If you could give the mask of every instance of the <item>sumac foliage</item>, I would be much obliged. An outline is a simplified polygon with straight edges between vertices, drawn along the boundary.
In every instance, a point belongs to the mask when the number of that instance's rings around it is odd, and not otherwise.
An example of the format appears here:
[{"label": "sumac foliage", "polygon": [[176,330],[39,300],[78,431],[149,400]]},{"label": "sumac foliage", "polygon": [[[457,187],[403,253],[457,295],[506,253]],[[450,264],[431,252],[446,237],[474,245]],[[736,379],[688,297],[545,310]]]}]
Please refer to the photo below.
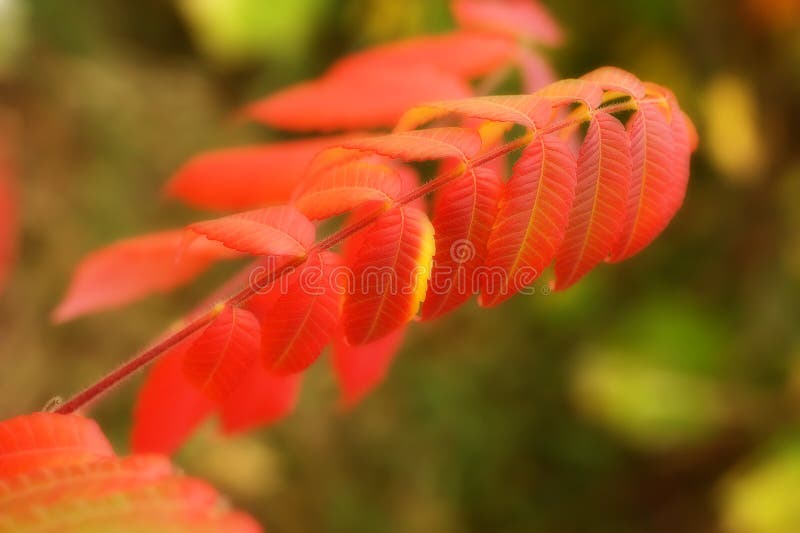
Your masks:
[{"label": "sumac foliage", "polygon": [[112,531],[119,532],[214,532],[249,533],[262,531],[257,523],[248,516],[231,510],[211,486],[199,480],[182,475],[165,456],[149,455],[117,456],[95,422],[79,416],[39,413],[0,422],[0,531],[19,533],[49,531],[67,533]]},{"label": "sumac foliage", "polygon": [[[464,0],[454,2],[454,14],[463,27],[455,33],[382,46],[341,60],[319,79],[287,89],[247,107],[245,115],[279,128],[301,131],[350,131],[348,135],[214,152],[196,157],[169,182],[168,194],[206,208],[250,210],[188,225],[180,237],[145,236],[98,251],[82,263],[57,316],[64,319],[99,310],[186,282],[213,261],[249,255],[255,261],[200,310],[187,316],[181,329],[169,333],[139,358],[106,381],[111,382],[157,357],[136,406],[133,443],[136,450],[171,452],[206,418],[218,413],[225,431],[240,431],[284,417],[296,403],[302,373],[331,344],[333,365],[345,405],[353,405],[383,379],[411,321],[436,319],[476,297],[483,307],[495,306],[530,287],[553,264],[555,289],[567,289],[601,263],[622,261],[638,253],[663,231],[682,203],[688,181],[689,157],[697,142],[693,126],[669,90],[610,66],[516,96],[469,96],[471,78],[487,76],[508,65],[530,66],[534,52],[525,42],[558,43],[562,34],[535,2],[510,0],[499,2]],[[419,162],[433,162],[438,171],[424,183],[417,171]],[[356,131],[395,124],[393,134]],[[61,408],[67,413],[84,402],[81,398]],[[519,156],[509,170],[504,159],[513,152]],[[133,248],[136,268],[107,268],[130,263]],[[85,393],[86,399],[103,390],[103,383]],[[174,252],[171,266],[164,258]]]}]

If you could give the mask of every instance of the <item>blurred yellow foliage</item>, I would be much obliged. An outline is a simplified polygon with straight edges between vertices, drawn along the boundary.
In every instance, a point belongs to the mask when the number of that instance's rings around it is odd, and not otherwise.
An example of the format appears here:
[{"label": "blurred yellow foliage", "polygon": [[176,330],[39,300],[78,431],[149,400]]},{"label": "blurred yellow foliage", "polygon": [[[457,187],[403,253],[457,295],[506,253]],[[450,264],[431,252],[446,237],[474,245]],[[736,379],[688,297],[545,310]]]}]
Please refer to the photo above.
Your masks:
[{"label": "blurred yellow foliage", "polygon": [[642,354],[626,353],[608,350],[589,351],[581,357],[573,375],[572,388],[574,400],[582,411],[636,445],[649,450],[660,451],[689,443],[705,436],[719,427],[725,415],[725,410],[720,396],[712,383],[694,375],[657,364]]},{"label": "blurred yellow foliage", "polygon": [[800,458],[800,443],[794,441],[792,445],[774,453],[761,461],[734,474],[723,484],[722,495],[722,522],[724,533],[797,533],[800,529]]},{"label": "blurred yellow foliage", "polygon": [[758,124],[757,113],[758,105],[749,81],[737,76],[724,74],[715,77],[706,89],[701,102],[705,117],[705,130],[703,138],[712,162],[717,168],[723,177],[732,182],[743,184],[761,181],[764,177],[762,173],[764,166],[765,156],[761,130]]},{"label": "blurred yellow foliage", "polygon": [[25,4],[19,0],[0,0],[0,80],[6,73],[12,67],[23,47],[26,36],[27,9]]},{"label": "blurred yellow foliage", "polygon": [[371,43],[397,39],[422,32],[424,28],[429,0],[406,0],[402,1],[392,0],[358,0],[350,3],[351,13],[362,21],[360,25],[363,39],[366,43]]},{"label": "blurred yellow foliage", "polygon": [[234,66],[238,64],[267,57],[285,61],[296,60],[307,52],[308,47],[324,8],[329,4],[329,0],[269,0],[268,4],[262,0],[176,0],[181,12],[191,28],[198,45],[207,56],[223,66]]},{"label": "blurred yellow foliage", "polygon": [[207,479],[235,498],[252,501],[259,500],[275,492],[281,484],[279,461],[272,449],[253,435],[232,437],[221,436],[211,424],[205,426],[201,432],[193,438],[182,452],[180,462],[193,474]]}]

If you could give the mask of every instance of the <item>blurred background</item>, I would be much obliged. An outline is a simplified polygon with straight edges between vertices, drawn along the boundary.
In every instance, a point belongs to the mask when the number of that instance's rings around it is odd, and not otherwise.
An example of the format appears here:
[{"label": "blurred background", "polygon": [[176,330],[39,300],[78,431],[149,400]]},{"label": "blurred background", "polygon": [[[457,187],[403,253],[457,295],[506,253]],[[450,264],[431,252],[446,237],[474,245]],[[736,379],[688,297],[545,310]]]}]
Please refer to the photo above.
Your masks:
[{"label": "blurred background", "polygon": [[[563,48],[546,52],[561,77],[576,76],[603,64],[615,65],[672,88],[699,128],[701,141],[685,206],[663,236],[643,254],[619,266],[600,268],[567,293],[518,297],[495,311],[478,311],[474,304],[435,324],[415,327],[387,382],[353,412],[341,413],[327,360],[311,369],[298,411],[276,427],[225,441],[207,427],[183,449],[177,460],[190,473],[207,477],[274,532],[396,532],[797,533],[800,529],[800,119],[800,0],[560,0],[547,3],[569,36]],[[161,184],[192,154],[213,147],[280,138],[260,127],[231,125],[232,110],[277,88],[316,75],[340,55],[373,44],[454,27],[445,0],[83,0],[0,0],[0,124],[17,149],[20,226],[19,259],[0,301],[0,418],[39,409],[54,395],[69,395],[136,351],[230,271],[217,269],[189,288],[117,311],[58,327],[50,325],[49,314],[62,295],[74,266],[88,251],[122,237],[181,224],[201,215],[160,197]],[[114,392],[94,412],[121,452],[127,449],[134,382]]]}]

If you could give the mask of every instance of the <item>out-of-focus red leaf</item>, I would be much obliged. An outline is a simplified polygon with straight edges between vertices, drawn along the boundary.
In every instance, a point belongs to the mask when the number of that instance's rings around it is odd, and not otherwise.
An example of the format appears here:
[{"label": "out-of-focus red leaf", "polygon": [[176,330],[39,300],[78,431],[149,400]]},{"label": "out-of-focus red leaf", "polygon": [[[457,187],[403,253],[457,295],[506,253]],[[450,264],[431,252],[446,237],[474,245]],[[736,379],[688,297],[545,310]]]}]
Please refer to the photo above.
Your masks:
[{"label": "out-of-focus red leaf", "polygon": [[538,52],[523,48],[519,51],[518,61],[523,83],[523,88],[525,93],[533,93],[554,82],[558,79],[553,68]]},{"label": "out-of-focus red leaf", "polygon": [[256,361],[244,380],[221,404],[221,419],[223,431],[227,434],[237,434],[257,427],[270,425],[283,418],[294,410],[299,396],[302,374],[279,376],[268,373],[263,367],[260,361]]},{"label": "out-of-focus red leaf", "polygon": [[371,66],[364,68],[348,68],[345,74],[331,73],[317,80],[297,84],[250,105],[244,112],[247,117],[280,129],[295,131],[321,131],[354,130],[391,127],[407,108],[422,102],[470,96],[470,88],[465,82],[452,74],[422,65],[398,68],[386,66],[378,69]]},{"label": "out-of-focus red leaf", "polygon": [[295,188],[300,184],[313,157],[323,149],[336,145],[349,137],[335,136],[216,150],[204,153],[194,157],[176,172],[166,186],[165,191],[167,195],[179,199],[192,206],[214,210],[230,210],[249,209],[288,202]]},{"label": "out-of-focus red leaf", "polygon": [[155,455],[135,455],[124,458],[104,458],[29,470],[23,475],[6,477],[0,485],[0,515],[16,509],[33,506],[50,506],[69,498],[91,499],[142,486],[174,474],[174,469],[166,457]]},{"label": "out-of-focus red leaf", "polygon": [[563,34],[558,24],[538,0],[453,0],[451,5],[455,17],[460,26],[465,28],[485,30],[516,37],[521,37],[532,41],[554,46],[563,43]]},{"label": "out-of-focus red leaf", "polygon": [[183,359],[189,347],[200,334],[195,333],[162,356],[149,371],[143,385],[139,391],[134,410],[132,438],[132,449],[138,453],[157,453],[172,454],[187,439],[200,423],[212,414],[214,407],[213,402],[187,380],[183,370]]},{"label": "out-of-focus red leaf", "polygon": [[104,457],[112,457],[114,454],[110,444],[94,421],[80,417],[59,417],[44,413],[22,416],[0,422],[0,479],[25,473],[40,468],[68,465]]},{"label": "out-of-focus red leaf", "polygon": [[336,336],[334,341],[333,360],[334,369],[341,391],[341,402],[346,407],[353,407],[359,402],[385,379],[392,362],[402,343],[406,328],[401,328],[379,340],[365,345],[355,346],[348,344],[343,333]]},{"label": "out-of-focus red leaf", "polygon": [[91,253],[77,267],[66,295],[53,313],[54,321],[63,322],[85,314],[113,308],[128,304],[152,293],[169,291],[191,280],[218,260],[236,257],[234,253],[220,244],[199,238],[190,249],[178,255],[183,247],[184,233],[181,229],[150,234],[123,240]]},{"label": "out-of-focus red leaf", "polygon": [[[298,210],[289,206],[276,206],[236,214],[216,219],[195,223],[188,226],[187,230],[198,235],[202,235],[211,240],[220,242],[230,249],[258,256],[282,256],[295,257],[304,255],[315,239],[315,226]],[[186,247],[192,249],[191,242]]]},{"label": "out-of-focus red leaf", "polygon": [[207,532],[256,533],[260,531],[258,524],[248,516],[231,510],[213,488],[204,482],[186,477],[174,469],[165,457],[147,455],[118,458],[114,456],[105,438],[94,423],[80,416],[41,413],[0,422],[0,456],[5,466],[12,464],[19,468],[4,471],[0,478],[0,531],[17,533],[36,532],[83,533],[93,531],[113,531],[124,532],[163,531],[191,533]]},{"label": "out-of-focus red leaf", "polygon": [[343,76],[352,70],[379,69],[389,66],[396,68],[412,68],[424,65],[441,71],[450,73],[462,79],[470,79],[489,74],[512,62],[517,51],[517,45],[510,39],[479,32],[457,31],[451,33],[433,36],[425,36],[371,48],[348,56],[338,62],[331,68],[331,72]]},{"label": "out-of-focus red leaf", "polygon": [[0,292],[3,291],[15,258],[17,250],[17,216],[17,197],[14,176],[15,172],[10,147],[2,136],[4,132],[0,131]]},{"label": "out-of-focus red leaf", "polygon": [[210,398],[218,401],[223,399],[233,391],[244,378],[258,354],[261,341],[261,330],[259,322],[253,314],[246,310],[229,305],[225,305],[219,314],[190,345],[184,357],[184,372],[191,382]]}]

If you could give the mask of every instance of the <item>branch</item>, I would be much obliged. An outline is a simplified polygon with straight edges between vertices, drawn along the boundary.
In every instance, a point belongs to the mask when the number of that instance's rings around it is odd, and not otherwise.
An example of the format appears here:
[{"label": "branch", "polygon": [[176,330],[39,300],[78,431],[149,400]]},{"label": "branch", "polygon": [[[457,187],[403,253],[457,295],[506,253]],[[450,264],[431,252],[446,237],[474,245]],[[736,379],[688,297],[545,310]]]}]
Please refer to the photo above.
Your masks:
[{"label": "branch", "polygon": [[[483,165],[492,160],[524,147],[530,143],[536,135],[551,133],[575,125],[579,120],[568,118],[539,131],[529,133],[463,164],[452,171],[439,176],[402,197],[393,204],[343,228],[315,244],[305,256],[299,257],[275,269],[263,272],[239,292],[226,300],[223,305],[242,306],[258,293],[258,287],[265,287],[279,279],[287,273],[303,264],[309,257],[328,250],[372,224],[385,212],[402,207],[442,187],[463,175],[469,169]],[[73,413],[89,404],[143,367],[154,361],[184,340],[209,325],[217,316],[222,306],[216,305],[202,315],[137,355],[57,407],[54,412],[62,414]],[[632,100],[627,102],[602,107],[602,112],[617,113],[636,109],[637,103]]]}]

